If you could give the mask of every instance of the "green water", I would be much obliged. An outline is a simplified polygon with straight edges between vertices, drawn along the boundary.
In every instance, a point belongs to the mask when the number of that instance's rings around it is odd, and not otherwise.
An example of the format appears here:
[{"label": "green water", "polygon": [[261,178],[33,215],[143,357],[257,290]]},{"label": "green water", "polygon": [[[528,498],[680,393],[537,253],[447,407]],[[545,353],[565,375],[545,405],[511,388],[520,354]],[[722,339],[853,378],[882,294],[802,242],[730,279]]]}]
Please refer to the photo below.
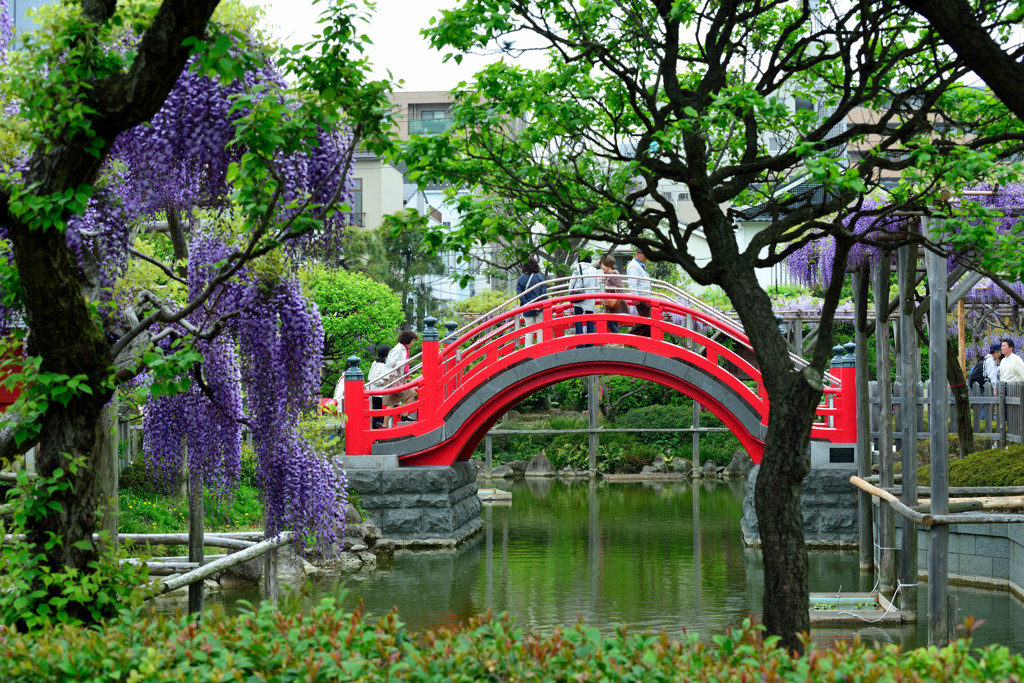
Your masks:
[{"label": "green water", "polygon": [[[393,564],[345,580],[348,608],[362,600],[368,613],[379,615],[396,606],[401,620],[414,629],[452,625],[489,609],[509,611],[522,628],[543,632],[579,619],[609,632],[622,622],[634,629],[698,632],[704,640],[762,611],[761,552],[744,548],[739,534],[743,483],[695,483],[685,482],[601,483],[530,480],[509,484],[503,480],[494,484],[514,492],[510,506],[484,506],[484,530],[456,551],[398,551]],[[949,592],[959,597],[961,611],[987,620],[976,633],[975,644],[1002,643],[1019,652],[1024,651],[1024,606],[1009,593],[952,587]],[[810,552],[810,590],[831,592],[872,590],[874,577],[859,572],[857,552]],[[918,625],[878,627],[867,623],[857,627],[818,629],[811,634],[819,643],[858,635],[876,642],[895,642],[911,648],[927,642],[924,617]],[[297,608],[320,592],[338,590],[329,579],[302,598],[284,598],[281,604]],[[926,586],[919,588],[920,613],[924,615]],[[220,599],[233,600],[231,592]]]}]

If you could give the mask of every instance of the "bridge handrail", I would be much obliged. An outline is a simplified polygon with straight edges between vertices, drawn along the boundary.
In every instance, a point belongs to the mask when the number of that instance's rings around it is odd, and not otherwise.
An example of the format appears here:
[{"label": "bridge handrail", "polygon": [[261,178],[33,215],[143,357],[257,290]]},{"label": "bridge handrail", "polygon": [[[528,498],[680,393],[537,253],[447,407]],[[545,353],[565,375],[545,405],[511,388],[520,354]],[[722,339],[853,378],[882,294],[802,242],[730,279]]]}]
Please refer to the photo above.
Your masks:
[{"label": "bridge handrail", "polygon": [[[726,328],[731,336],[753,352],[753,347],[741,323],[718,309],[705,303],[695,296],[666,281],[649,277],[632,277],[620,274],[625,283],[620,292],[614,293],[604,291],[609,274],[601,273],[582,277],[599,280],[597,288],[585,287],[584,294],[594,294],[595,296],[578,295],[566,301],[594,298],[610,298],[633,299],[646,296],[679,305],[682,298],[684,305],[698,311],[706,317],[705,324],[710,323],[712,327]],[[496,318],[520,308],[532,308],[537,305],[532,301],[525,306],[518,303],[521,295],[517,294],[457,329],[441,340],[452,340],[457,344],[465,337],[482,333],[481,327],[493,325]],[[547,299],[558,299],[568,295],[570,282],[580,276],[571,275],[545,280],[524,290],[523,294],[533,292],[547,285]],[[408,358],[410,371],[391,380],[381,389],[392,390],[411,381],[407,378],[422,370],[422,352]],[[830,386],[825,387],[827,393],[833,393],[840,385],[840,379],[826,370],[823,378]],[[628,287],[628,281],[643,281],[651,283],[651,290],[648,295]],[[804,368],[810,363],[794,352],[788,352],[796,367]],[[509,323],[519,327],[517,319]],[[473,343],[485,343],[484,338]],[[472,350],[472,346],[462,351]]]}]

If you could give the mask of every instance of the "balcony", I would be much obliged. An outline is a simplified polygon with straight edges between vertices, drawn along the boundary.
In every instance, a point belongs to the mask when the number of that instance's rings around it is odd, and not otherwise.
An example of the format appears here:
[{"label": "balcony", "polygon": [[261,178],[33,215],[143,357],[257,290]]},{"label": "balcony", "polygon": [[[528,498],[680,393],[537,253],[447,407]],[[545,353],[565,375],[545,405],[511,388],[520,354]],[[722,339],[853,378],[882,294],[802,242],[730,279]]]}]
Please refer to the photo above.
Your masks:
[{"label": "balcony", "polygon": [[452,127],[454,118],[447,117],[445,118],[413,118],[408,121],[410,135],[424,135],[444,133]]}]

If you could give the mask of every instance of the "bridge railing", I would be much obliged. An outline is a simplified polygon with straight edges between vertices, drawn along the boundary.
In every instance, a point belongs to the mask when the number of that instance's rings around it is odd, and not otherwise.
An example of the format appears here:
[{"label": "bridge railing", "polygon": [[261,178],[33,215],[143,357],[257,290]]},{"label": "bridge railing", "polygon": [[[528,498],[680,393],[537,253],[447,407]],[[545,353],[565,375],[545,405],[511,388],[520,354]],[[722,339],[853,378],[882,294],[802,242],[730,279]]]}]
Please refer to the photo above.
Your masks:
[{"label": "bridge railing", "polygon": [[[604,276],[594,275],[599,288],[573,294],[567,290],[572,277],[549,279],[546,299],[520,307],[517,296],[459,330],[450,327],[442,342],[431,318],[424,333],[422,353],[410,359],[413,372],[378,390],[365,390],[360,380],[356,395],[346,383],[347,449],[348,453],[370,453],[374,442],[424,433],[440,425],[457,404],[496,373],[532,356],[553,353],[584,345],[616,345],[632,347],[681,359],[715,378],[753,407],[763,423],[768,421],[768,398],[759,371],[751,361],[753,357],[751,341],[736,322],[714,309],[696,302],[669,283],[651,279],[652,291],[649,296],[627,291],[604,292]],[[855,402],[841,390],[842,371],[827,375],[828,384],[811,436],[832,441],[847,441]],[[572,315],[574,303],[594,298],[624,300],[629,306],[624,313],[597,312],[583,316]],[[417,398],[402,407],[373,408],[373,398],[412,388]],[[610,331],[609,324],[651,326],[650,338]],[[572,334],[577,323],[593,323],[595,333]],[[642,301],[652,306],[650,318],[638,315],[635,304]],[[527,334],[539,333],[542,341],[532,346],[527,343]],[[400,414],[416,413],[416,422],[401,422]],[[540,314],[531,320],[522,314],[539,308]],[[385,426],[370,429],[376,417]],[[703,327],[715,331],[711,337],[700,332]],[[852,370],[850,374],[848,389],[853,389]]]}]

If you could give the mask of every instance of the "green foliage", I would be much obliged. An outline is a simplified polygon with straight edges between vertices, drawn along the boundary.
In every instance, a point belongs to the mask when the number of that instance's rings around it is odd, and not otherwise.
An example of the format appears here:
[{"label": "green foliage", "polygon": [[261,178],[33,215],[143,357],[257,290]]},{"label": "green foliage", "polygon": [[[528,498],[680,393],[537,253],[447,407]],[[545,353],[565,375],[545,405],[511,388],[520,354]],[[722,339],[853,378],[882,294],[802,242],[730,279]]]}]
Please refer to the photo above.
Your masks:
[{"label": "green foliage", "polygon": [[394,611],[376,620],[341,610],[335,598],[326,598],[310,610],[288,616],[267,603],[235,615],[198,622],[188,615],[143,619],[122,616],[100,632],[68,627],[30,635],[7,633],[0,636],[0,677],[12,683],[25,683],[43,680],[136,681],[292,680],[298,677],[311,682],[347,680],[374,681],[583,680],[632,681],[710,680],[874,681],[881,683],[945,680],[969,681],[1014,680],[1024,675],[1024,658],[1001,647],[972,651],[969,639],[960,639],[943,648],[923,648],[905,653],[892,644],[877,649],[857,639],[813,648],[808,656],[794,657],[747,618],[739,627],[715,636],[712,648],[701,643],[697,634],[657,635],[618,628],[608,636],[581,622],[546,635],[518,628],[508,616],[485,615],[458,626],[430,632],[407,632]]},{"label": "green foliage", "polygon": [[345,360],[352,355],[363,357],[365,364],[364,373],[375,356],[375,347],[379,344],[394,345],[396,332],[404,318],[400,297],[387,286],[360,274],[315,265],[302,273],[303,289],[318,307],[324,328],[324,354],[325,364],[322,379],[321,393],[325,396],[333,395],[335,384],[346,366]]},{"label": "green foliage", "polygon": [[[949,486],[1024,486],[1024,446],[1012,445],[1004,449],[996,448],[972,453],[961,459],[950,459],[949,464]],[[918,483],[924,487],[930,484],[930,467],[926,465],[918,469]]]},{"label": "green foliage", "polygon": [[[43,553],[37,553],[23,534],[35,524],[61,510],[61,504],[51,499],[54,494],[67,491],[71,486],[65,475],[69,473],[74,476],[83,465],[83,460],[70,460],[67,472],[59,468],[50,476],[30,480],[24,471],[20,472],[17,486],[7,492],[7,501],[11,508],[11,521],[0,523],[0,534],[11,534],[0,547],[0,565],[4,568],[0,576],[0,623],[30,631],[50,630],[55,624],[93,624],[110,618],[141,603],[138,587],[146,582],[148,571],[144,566],[119,565],[124,553],[107,551],[110,541],[107,531],[100,534],[101,553],[84,567],[50,567]],[[45,546],[49,551],[64,541],[53,535]]]},{"label": "green foliage", "polygon": [[488,313],[497,308],[509,300],[510,295],[503,291],[493,290],[485,290],[475,295],[463,300],[455,302],[451,305],[451,309],[457,313],[473,315],[480,315]]},{"label": "green foliage", "polygon": [[[646,429],[676,429],[692,427],[692,410],[679,406],[651,405],[635,409],[618,419],[616,426],[623,428]],[[641,432],[633,436],[641,443],[658,447],[664,452],[669,449],[678,450],[686,447],[691,438],[690,433],[672,432],[655,432],[647,433]]]},{"label": "green foliage", "polygon": [[329,461],[335,459],[339,462],[344,453],[344,434],[341,422],[338,418],[323,416],[311,412],[303,414],[299,421],[298,430],[301,437],[310,443],[316,453]]},{"label": "green foliage", "polygon": [[444,263],[438,255],[430,251],[418,222],[419,215],[414,211],[407,211],[391,216],[386,216],[381,229],[360,231],[353,235],[346,248],[345,263],[349,270],[361,272],[372,279],[387,285],[398,294],[407,320],[412,320],[418,312],[413,309],[413,303],[417,304],[420,310],[437,311],[437,302],[431,298],[432,289],[428,282],[436,278],[427,276],[444,276],[447,271]]}]

